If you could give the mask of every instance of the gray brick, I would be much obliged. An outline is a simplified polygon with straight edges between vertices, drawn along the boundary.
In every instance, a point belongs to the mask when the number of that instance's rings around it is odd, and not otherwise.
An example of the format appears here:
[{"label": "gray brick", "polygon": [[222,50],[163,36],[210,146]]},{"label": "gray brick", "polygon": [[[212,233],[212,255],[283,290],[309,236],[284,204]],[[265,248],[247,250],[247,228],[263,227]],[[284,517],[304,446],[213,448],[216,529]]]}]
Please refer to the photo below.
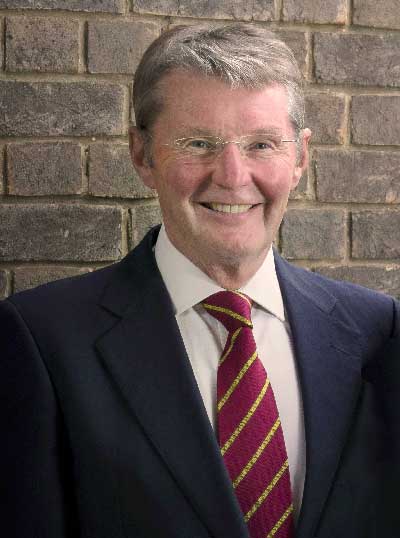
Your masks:
[{"label": "gray brick", "polygon": [[318,93],[312,93],[305,96],[306,114],[305,124],[312,130],[312,142],[326,144],[343,144],[346,127],[345,106],[345,100],[344,96]]},{"label": "gray brick", "polygon": [[8,186],[9,194],[26,196],[49,195],[63,195],[80,193],[82,188],[81,148],[77,143],[15,143],[8,145]]},{"label": "gray brick", "polygon": [[90,270],[88,268],[70,267],[44,267],[36,266],[34,267],[22,267],[14,269],[14,293],[35,287],[49,282],[86,273]]},{"label": "gray brick", "polygon": [[145,186],[134,169],[130,157],[128,144],[119,145],[107,143],[103,143],[90,145],[89,176],[89,193],[95,196],[110,197],[137,198],[150,198],[156,196],[156,192]]},{"label": "gray brick", "polygon": [[8,272],[4,270],[0,270],[0,299],[4,299],[7,295],[8,281]]},{"label": "gray brick", "polygon": [[252,19],[258,21],[265,21],[276,20],[275,15],[275,11],[274,0],[253,0],[252,15]]},{"label": "gray brick", "polygon": [[11,17],[6,19],[6,70],[11,71],[78,72],[79,46],[79,21],[59,18]]},{"label": "gray brick", "polygon": [[289,209],[284,219],[281,230],[281,246],[283,255],[289,259],[339,259],[344,256],[345,240],[345,217],[344,212],[340,210],[322,209]]},{"label": "gray brick", "polygon": [[306,36],[305,32],[280,30],[275,32],[277,36],[287,44],[292,51],[304,76],[307,72],[307,45]]},{"label": "gray brick", "polygon": [[308,174],[306,171],[302,176],[295,190],[290,192],[290,199],[293,200],[300,200],[309,198],[308,193]]},{"label": "gray brick", "polygon": [[397,35],[373,35],[320,33],[315,35],[314,49],[315,69],[315,74],[317,81],[327,83],[339,83],[396,87],[400,87],[400,41]]},{"label": "gray brick", "polygon": [[344,24],[346,21],[347,5],[346,0],[283,0],[282,8],[283,20],[286,21],[320,23],[337,24]]},{"label": "gray brick", "polygon": [[4,193],[4,180],[5,182],[4,173],[4,146],[0,145],[0,195]]},{"label": "gray brick", "polygon": [[83,82],[65,83],[58,82],[50,83],[39,83],[8,81],[1,80],[0,85],[0,109],[7,110],[7,114],[0,115],[0,136],[85,135],[119,135],[127,133],[124,123],[124,107],[126,88],[119,84]]},{"label": "gray brick", "polygon": [[368,258],[373,259],[400,259],[400,211],[376,210],[378,211],[361,211],[352,213],[352,254],[353,258],[364,259]]},{"label": "gray brick", "polygon": [[376,151],[372,152],[360,151],[323,150],[314,150],[313,158],[317,188],[317,199],[322,202],[389,203],[400,203],[400,152],[392,152]]},{"label": "gray brick", "polygon": [[[3,46],[3,39],[0,39],[0,72],[3,68],[3,59],[4,55]],[[1,16],[0,19],[0,35],[3,35],[4,20]]]},{"label": "gray brick", "polygon": [[133,11],[140,13],[148,13],[160,15],[179,15],[179,6],[182,0],[133,0]]},{"label": "gray brick", "polygon": [[159,26],[151,22],[135,21],[130,22],[89,22],[88,39],[88,68],[90,73],[126,73],[133,74],[144,52],[151,42],[159,36],[160,30]]},{"label": "gray brick", "polygon": [[0,0],[0,9],[16,9],[61,10],[73,11],[94,12],[124,13],[125,4],[125,0]]},{"label": "gray brick", "polygon": [[387,28],[400,29],[400,5],[399,0],[381,0],[378,2],[375,0],[353,0],[353,24],[358,25]]},{"label": "gray brick", "polygon": [[274,4],[273,0],[255,0],[252,2],[243,2],[240,0],[133,0],[133,10],[139,13],[149,13],[161,15],[184,16],[200,18],[229,19],[250,20],[253,18],[257,20],[272,20],[274,15]]},{"label": "gray brick", "polygon": [[348,281],[360,285],[400,298],[400,265],[390,265],[385,267],[371,266],[338,266],[322,267],[316,268],[317,272],[332,279]]},{"label": "gray brick", "polygon": [[131,246],[133,247],[137,245],[147,232],[154,226],[162,222],[161,212],[158,204],[156,205],[139,205],[130,210],[131,216]]},{"label": "gray brick", "polygon": [[122,215],[120,208],[103,206],[45,204],[39,205],[18,204],[0,206],[0,260],[9,261],[111,261],[121,257],[121,237]]},{"label": "gray brick", "polygon": [[358,96],[353,96],[352,101],[350,119],[351,117],[351,130],[352,142],[356,144],[385,145],[400,145],[400,96],[385,96],[362,95]]}]

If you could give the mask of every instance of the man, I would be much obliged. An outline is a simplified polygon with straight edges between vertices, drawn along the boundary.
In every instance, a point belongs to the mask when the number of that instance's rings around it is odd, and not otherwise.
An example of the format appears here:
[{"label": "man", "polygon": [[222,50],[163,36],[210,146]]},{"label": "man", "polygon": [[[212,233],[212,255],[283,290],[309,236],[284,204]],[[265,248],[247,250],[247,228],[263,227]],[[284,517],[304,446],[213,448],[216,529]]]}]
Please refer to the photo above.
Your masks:
[{"label": "man", "polygon": [[386,508],[392,499],[388,475],[396,471],[398,438],[399,374],[399,304],[391,298],[350,284],[335,282],[287,264],[271,247],[290,196],[307,165],[310,131],[303,126],[303,100],[300,74],[290,50],[266,29],[240,24],[231,26],[176,28],[163,34],[146,52],[135,76],[134,101],[137,127],[131,130],[132,160],[145,184],[158,192],[164,225],[151,231],[137,248],[118,264],[82,277],[61,281],[11,297],[0,305],[3,411],[7,436],[2,440],[3,527],[8,538],[94,537],[99,538],[236,538],[270,536],[281,538],[371,538],[399,536],[398,518]]}]

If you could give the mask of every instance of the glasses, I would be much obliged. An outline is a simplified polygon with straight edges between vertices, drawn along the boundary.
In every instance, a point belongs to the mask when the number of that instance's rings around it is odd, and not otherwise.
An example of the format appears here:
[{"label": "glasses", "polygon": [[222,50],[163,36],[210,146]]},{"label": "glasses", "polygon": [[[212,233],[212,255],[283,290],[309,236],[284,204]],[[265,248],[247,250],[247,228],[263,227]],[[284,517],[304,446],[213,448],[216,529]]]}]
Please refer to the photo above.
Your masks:
[{"label": "glasses", "polygon": [[253,160],[265,160],[278,155],[284,152],[286,143],[297,143],[299,139],[288,139],[275,134],[264,133],[262,134],[240,136],[237,140],[225,140],[216,136],[196,136],[176,139],[171,143],[162,145],[172,147],[178,155],[190,162],[206,162],[213,161],[222,152],[226,145],[231,144],[236,144],[242,155],[247,158]]}]

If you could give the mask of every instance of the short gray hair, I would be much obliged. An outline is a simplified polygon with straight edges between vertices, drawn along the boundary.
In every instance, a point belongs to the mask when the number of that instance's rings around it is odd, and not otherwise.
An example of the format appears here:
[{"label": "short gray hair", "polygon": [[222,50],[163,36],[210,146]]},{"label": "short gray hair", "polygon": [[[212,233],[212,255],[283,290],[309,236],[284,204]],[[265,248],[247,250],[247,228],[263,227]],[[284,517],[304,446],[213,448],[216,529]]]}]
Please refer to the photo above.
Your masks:
[{"label": "short gray hair", "polygon": [[151,44],[144,54],[135,74],[133,89],[133,103],[137,128],[148,133],[163,105],[158,84],[163,77],[173,70],[185,70],[198,73],[207,77],[216,77],[235,87],[259,88],[276,83],[286,88],[288,99],[288,114],[297,136],[304,127],[304,100],[302,76],[295,58],[290,48],[272,32],[262,27],[243,23],[224,25],[207,25],[177,26],[165,32]]}]

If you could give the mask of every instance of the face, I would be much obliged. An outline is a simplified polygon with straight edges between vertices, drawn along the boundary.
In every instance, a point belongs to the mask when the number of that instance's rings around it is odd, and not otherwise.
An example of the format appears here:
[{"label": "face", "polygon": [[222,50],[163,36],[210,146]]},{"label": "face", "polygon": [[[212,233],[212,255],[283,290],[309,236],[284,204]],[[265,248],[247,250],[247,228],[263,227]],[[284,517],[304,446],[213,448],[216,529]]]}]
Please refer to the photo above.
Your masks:
[{"label": "face", "polygon": [[[256,90],[242,88],[234,89],[220,80],[187,73],[175,72],[166,76],[162,83],[164,106],[152,128],[151,162],[146,157],[141,139],[137,133],[132,134],[131,146],[133,162],[145,184],[157,191],[168,237],[178,250],[205,271],[212,266],[237,266],[242,264],[256,267],[261,264],[276,234],[286,207],[290,191],[295,188],[307,164],[307,147],[310,131],[304,130],[302,137],[302,158],[297,163],[295,143],[286,143],[278,154],[266,159],[256,160],[242,154],[237,144],[227,143],[214,159],[194,162],[187,159],[172,145],[173,141],[202,133],[233,141],[243,136],[261,132],[279,133],[286,139],[296,138],[288,116],[288,104],[285,88],[275,85]],[[231,206],[239,206],[233,212],[228,211]]]}]

